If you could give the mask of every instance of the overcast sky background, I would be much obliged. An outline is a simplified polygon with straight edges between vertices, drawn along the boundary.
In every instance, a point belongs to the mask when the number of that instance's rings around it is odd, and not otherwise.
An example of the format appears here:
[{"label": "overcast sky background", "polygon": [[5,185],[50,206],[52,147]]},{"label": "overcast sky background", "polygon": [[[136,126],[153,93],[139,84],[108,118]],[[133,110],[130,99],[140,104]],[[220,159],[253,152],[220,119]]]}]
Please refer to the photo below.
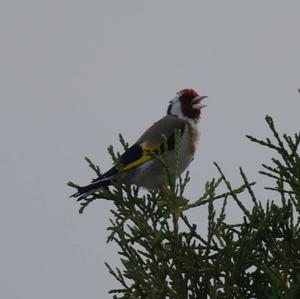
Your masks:
[{"label": "overcast sky background", "polygon": [[[146,128],[165,114],[168,102],[180,88],[194,88],[202,95],[209,95],[200,125],[202,133],[199,149],[190,170],[192,178],[186,194],[193,199],[201,195],[205,181],[218,174],[212,162],[217,160],[234,184],[239,185],[238,166],[242,164],[252,180],[260,179],[257,171],[270,155],[268,151],[250,143],[244,136],[248,134],[264,137],[269,133],[264,122],[264,115],[271,114],[282,132],[294,133],[300,126],[300,95],[296,92],[300,85],[300,58],[299,19],[300,4],[296,1],[160,1],[70,1],[63,0],[27,1],[2,1],[0,5],[0,134],[1,138],[0,155],[1,200],[0,217],[0,297],[5,299],[96,298],[112,298],[106,293],[109,289],[119,286],[107,272],[103,262],[119,265],[115,245],[105,243],[112,203],[99,201],[90,206],[83,215],[78,215],[78,204],[67,197],[73,192],[65,183],[71,179],[79,183],[88,183],[92,175],[82,157],[89,156],[105,170],[112,164],[105,148],[112,143],[119,150],[118,133],[122,132],[127,141],[133,143]],[[199,210],[191,216],[205,230],[206,222],[204,210]],[[239,217],[239,210],[231,205],[228,217],[233,221]]]}]

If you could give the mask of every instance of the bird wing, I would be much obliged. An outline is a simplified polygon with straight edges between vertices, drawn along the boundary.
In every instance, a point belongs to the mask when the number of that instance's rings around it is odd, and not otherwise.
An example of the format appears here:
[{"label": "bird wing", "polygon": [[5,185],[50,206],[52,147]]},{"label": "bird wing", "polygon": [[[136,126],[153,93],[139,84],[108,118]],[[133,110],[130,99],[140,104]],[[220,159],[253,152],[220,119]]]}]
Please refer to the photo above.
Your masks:
[{"label": "bird wing", "polygon": [[[120,156],[120,162],[123,166],[123,170],[126,171],[133,169],[141,165],[147,161],[153,158],[152,154],[159,151],[164,152],[164,145],[162,135],[165,135],[167,139],[167,146],[168,150],[174,149],[175,145],[175,130],[179,129],[182,135],[185,127],[185,121],[180,119],[175,116],[171,115],[167,115],[158,121],[153,124],[149,129],[145,131],[135,144],[130,147],[127,151]],[[101,176],[101,179],[104,179],[113,176],[117,174],[117,167],[115,166]],[[100,179],[98,178],[96,181]]]},{"label": "bird wing", "polygon": [[180,130],[181,134],[183,133],[185,126],[185,121],[180,119],[175,116],[171,115],[167,115],[158,121],[153,124],[150,128],[143,133],[141,137],[137,140],[136,144],[132,146],[132,149],[124,153],[124,158],[121,157],[121,162],[124,166],[124,170],[129,170],[138,166],[153,158],[152,154],[159,151],[164,152],[164,145],[162,136],[165,135],[167,139],[167,146],[168,150],[173,150],[175,146],[175,131],[176,129]]}]

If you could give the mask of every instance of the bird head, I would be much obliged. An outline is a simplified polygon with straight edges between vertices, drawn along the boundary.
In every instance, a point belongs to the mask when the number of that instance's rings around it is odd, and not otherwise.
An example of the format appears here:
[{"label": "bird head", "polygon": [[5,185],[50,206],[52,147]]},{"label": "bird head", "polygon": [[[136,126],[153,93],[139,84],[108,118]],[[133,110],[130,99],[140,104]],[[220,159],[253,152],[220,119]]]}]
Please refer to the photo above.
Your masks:
[{"label": "bird head", "polygon": [[205,107],[207,105],[203,105],[202,102],[206,97],[207,96],[202,96],[198,95],[198,93],[192,89],[185,89],[178,91],[175,97],[169,102],[169,104],[167,112],[168,114],[176,116],[180,118],[192,120],[196,122],[200,119],[201,111],[201,109]]}]

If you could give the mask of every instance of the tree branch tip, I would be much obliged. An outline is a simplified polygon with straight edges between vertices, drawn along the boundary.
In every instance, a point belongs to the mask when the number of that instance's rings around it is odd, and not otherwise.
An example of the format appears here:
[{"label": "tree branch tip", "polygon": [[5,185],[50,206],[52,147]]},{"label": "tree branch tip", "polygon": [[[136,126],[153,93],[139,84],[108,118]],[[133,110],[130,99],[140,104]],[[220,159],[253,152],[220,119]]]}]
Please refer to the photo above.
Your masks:
[{"label": "tree branch tip", "polygon": [[79,209],[79,214],[83,214],[84,211],[87,206],[87,203],[81,203],[81,207]]},{"label": "tree branch tip", "polygon": [[78,189],[79,186],[73,182],[72,181],[68,181],[67,184],[68,186],[74,188]]},{"label": "tree branch tip", "polygon": [[265,119],[268,123],[269,121],[272,122],[273,122],[273,118],[269,115],[267,115],[266,114]]},{"label": "tree branch tip", "polygon": [[213,163],[215,166],[216,167],[218,168],[216,169],[221,169],[221,168],[217,162],[215,161],[213,161]]}]

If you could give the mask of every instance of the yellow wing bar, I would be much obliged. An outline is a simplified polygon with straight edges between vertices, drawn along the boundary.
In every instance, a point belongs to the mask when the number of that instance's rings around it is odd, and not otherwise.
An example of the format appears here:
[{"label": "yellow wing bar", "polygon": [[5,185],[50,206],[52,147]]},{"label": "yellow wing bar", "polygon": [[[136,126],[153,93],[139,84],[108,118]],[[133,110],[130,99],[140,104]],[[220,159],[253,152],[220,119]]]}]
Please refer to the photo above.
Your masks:
[{"label": "yellow wing bar", "polygon": [[152,146],[147,145],[147,142],[145,142],[140,145],[143,151],[143,152],[142,156],[138,159],[124,166],[124,171],[128,171],[129,170],[137,167],[141,165],[147,161],[152,159],[154,157],[150,154],[160,149],[160,145]]}]

